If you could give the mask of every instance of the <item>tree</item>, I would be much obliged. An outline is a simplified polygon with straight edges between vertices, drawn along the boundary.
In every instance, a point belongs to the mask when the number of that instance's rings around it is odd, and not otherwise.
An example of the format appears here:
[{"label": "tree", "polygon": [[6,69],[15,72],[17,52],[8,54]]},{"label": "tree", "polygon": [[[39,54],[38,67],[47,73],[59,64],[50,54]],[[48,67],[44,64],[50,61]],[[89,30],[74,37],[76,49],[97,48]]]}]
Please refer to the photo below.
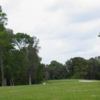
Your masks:
[{"label": "tree", "polygon": [[66,67],[62,64],[56,61],[50,61],[52,62],[48,65],[49,77],[51,79],[63,79],[67,77],[67,72]]},{"label": "tree", "polygon": [[5,27],[6,22],[7,20],[6,15],[3,11],[2,13],[2,9],[0,5],[0,67],[1,73],[2,85],[5,85],[6,84],[4,70],[4,65],[5,53],[9,51],[11,48],[12,50],[12,33],[9,33]]},{"label": "tree", "polygon": [[30,43],[26,49],[27,53],[28,63],[29,64],[28,67],[29,65],[28,70],[29,82],[30,86],[32,83],[37,83],[41,80],[38,80],[42,78],[39,78],[43,75],[40,76],[39,71],[41,74],[42,67],[40,63],[41,59],[38,55],[38,51],[39,49],[38,44],[39,40],[35,37],[33,37],[30,39]]},{"label": "tree", "polygon": [[12,41],[12,34],[10,34],[5,31],[1,32],[0,33],[0,61],[1,71],[2,81],[2,85],[6,84],[5,83],[4,74],[4,60],[6,59],[6,55],[12,48],[13,50]]},{"label": "tree", "polygon": [[2,10],[2,7],[0,5],[0,31],[4,31],[5,29],[4,25],[6,25],[7,24],[7,20],[6,13],[5,14]]},{"label": "tree", "polygon": [[74,57],[76,58],[73,58],[66,62],[67,69],[69,73],[69,76],[73,78],[82,78],[82,79],[86,78],[87,74],[88,65],[87,60],[83,59],[85,58],[78,57]]},{"label": "tree", "polygon": [[90,58],[88,61],[88,63],[89,67],[87,71],[88,71],[88,76],[87,74],[88,79],[100,79],[100,58],[98,57],[94,58]]},{"label": "tree", "polygon": [[[40,63],[41,59],[38,55],[39,47],[38,45],[39,41],[36,37],[31,37],[30,35],[23,33],[21,33],[13,34],[13,31],[9,29],[5,28],[6,23],[7,25],[7,20],[6,15],[2,10],[1,5],[0,8],[0,73],[1,77],[0,81],[2,81],[2,85],[6,85],[6,81],[7,83],[7,85],[21,84],[25,84],[30,83],[28,84],[37,83],[41,81],[42,81],[43,77],[43,64]],[[23,77],[20,77],[21,76]]]},{"label": "tree", "polygon": [[32,37],[26,34],[22,33],[18,33],[15,35],[14,42],[15,48],[19,50],[20,52],[22,50],[25,55],[24,60],[25,64],[23,65],[27,67],[26,70],[27,68],[28,79],[30,86],[32,83],[36,83],[37,77],[37,70],[39,70],[38,67],[40,63],[40,59],[38,55],[38,51],[39,49],[38,44],[39,40],[35,37]]}]

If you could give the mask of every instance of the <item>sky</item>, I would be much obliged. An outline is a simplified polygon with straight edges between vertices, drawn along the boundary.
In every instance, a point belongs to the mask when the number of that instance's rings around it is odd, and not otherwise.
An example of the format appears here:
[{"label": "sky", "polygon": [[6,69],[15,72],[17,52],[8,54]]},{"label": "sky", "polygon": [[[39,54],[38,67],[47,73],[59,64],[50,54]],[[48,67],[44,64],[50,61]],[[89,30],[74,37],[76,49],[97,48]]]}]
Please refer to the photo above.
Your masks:
[{"label": "sky", "polygon": [[5,12],[7,13],[8,20],[8,24],[7,27],[13,29],[15,33],[19,32],[23,32],[28,34],[32,36],[36,36],[40,41],[39,45],[41,48],[39,54],[41,58],[42,56],[42,62],[47,64],[51,62],[52,60],[56,60],[62,63],[64,63],[69,59],[73,57],[83,57],[87,59],[100,55],[100,40],[98,37],[98,35],[100,31],[100,0],[0,0],[0,4]]}]

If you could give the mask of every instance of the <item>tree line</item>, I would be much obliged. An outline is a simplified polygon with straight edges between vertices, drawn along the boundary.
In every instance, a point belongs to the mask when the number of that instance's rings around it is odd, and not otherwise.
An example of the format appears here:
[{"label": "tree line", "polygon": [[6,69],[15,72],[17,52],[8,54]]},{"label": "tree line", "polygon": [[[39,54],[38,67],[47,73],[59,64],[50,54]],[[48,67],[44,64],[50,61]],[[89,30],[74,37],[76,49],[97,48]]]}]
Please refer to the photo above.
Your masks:
[{"label": "tree line", "polygon": [[42,82],[49,79],[63,79],[70,78],[89,79],[100,79],[100,57],[92,58],[88,60],[85,59],[81,57],[76,57],[72,58],[69,60],[64,64],[62,64],[58,62],[53,60],[50,64],[46,65],[41,63],[42,58],[40,57],[39,57],[38,53],[40,48],[38,44],[39,44],[39,40],[37,37],[28,35],[29,34],[18,32],[19,33],[14,33],[12,29],[10,29],[6,28],[7,20],[8,20],[6,15],[7,14],[2,11],[2,7],[0,5],[0,85],[4,86],[5,85],[10,85],[29,84],[33,84]]},{"label": "tree line", "polygon": [[14,30],[8,29],[4,26],[7,24],[7,19],[6,15],[2,10],[1,5],[0,7],[0,84],[2,85],[6,85],[23,84],[28,84],[37,83],[41,81],[42,79],[42,71],[43,67],[41,63],[40,64],[41,59],[38,55],[39,47],[38,45],[39,41],[35,36],[31,37],[31,36],[25,33],[19,33],[21,32],[14,34],[13,31]]},{"label": "tree line", "polygon": [[68,79],[66,78],[71,79],[93,79],[100,80],[100,57],[96,57],[88,59],[85,59],[81,57],[75,57],[73,58],[69,59],[71,60],[67,60],[65,64],[62,64],[56,61],[51,61],[51,62],[46,68],[48,78],[46,79]]}]

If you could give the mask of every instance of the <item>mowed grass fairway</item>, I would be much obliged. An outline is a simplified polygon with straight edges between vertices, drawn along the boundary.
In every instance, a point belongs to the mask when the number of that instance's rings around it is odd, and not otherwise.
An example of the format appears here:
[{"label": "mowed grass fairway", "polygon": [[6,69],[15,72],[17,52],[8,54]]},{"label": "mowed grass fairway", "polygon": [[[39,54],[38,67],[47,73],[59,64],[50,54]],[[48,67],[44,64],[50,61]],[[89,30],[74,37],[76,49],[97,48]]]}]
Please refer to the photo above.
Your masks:
[{"label": "mowed grass fairway", "polygon": [[0,100],[100,100],[100,81],[90,82],[79,82],[79,80],[55,80],[53,81],[49,81],[45,84],[47,85],[41,85],[43,84],[38,85],[26,86],[20,86],[4,87],[0,87]]}]

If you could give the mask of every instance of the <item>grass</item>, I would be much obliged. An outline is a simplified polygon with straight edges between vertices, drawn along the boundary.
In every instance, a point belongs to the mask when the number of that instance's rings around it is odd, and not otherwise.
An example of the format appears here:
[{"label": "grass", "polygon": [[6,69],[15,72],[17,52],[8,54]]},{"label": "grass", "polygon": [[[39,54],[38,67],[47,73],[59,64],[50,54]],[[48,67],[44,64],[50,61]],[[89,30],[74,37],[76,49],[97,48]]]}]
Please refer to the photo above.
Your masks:
[{"label": "grass", "polygon": [[0,100],[100,100],[100,81],[90,82],[80,82],[77,80],[56,80],[52,81],[48,81],[46,85],[41,85],[43,84],[38,85],[26,86],[20,86],[4,87],[0,87]]}]

